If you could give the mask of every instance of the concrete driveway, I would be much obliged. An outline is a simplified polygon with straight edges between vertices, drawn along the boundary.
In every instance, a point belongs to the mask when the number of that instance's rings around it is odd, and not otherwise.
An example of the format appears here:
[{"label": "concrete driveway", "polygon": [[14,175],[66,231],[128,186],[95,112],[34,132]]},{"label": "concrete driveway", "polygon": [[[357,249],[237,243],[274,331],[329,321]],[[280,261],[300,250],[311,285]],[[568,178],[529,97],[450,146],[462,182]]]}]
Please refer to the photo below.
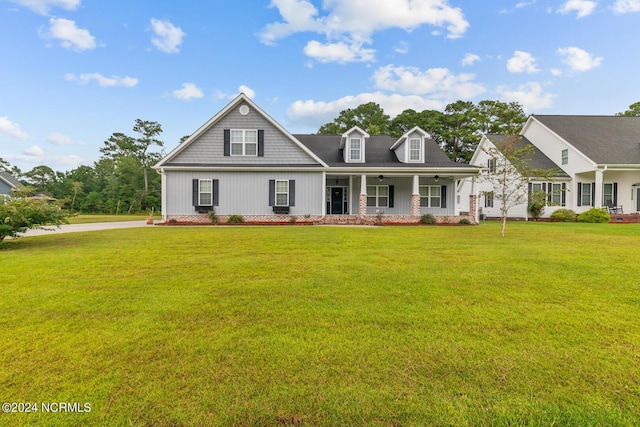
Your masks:
[{"label": "concrete driveway", "polygon": [[112,229],[130,228],[147,226],[146,220],[141,220],[139,221],[104,222],[102,223],[74,224],[62,225],[58,228],[54,226],[47,226],[46,229],[32,229],[21,235],[25,237],[62,233],[81,232]]}]

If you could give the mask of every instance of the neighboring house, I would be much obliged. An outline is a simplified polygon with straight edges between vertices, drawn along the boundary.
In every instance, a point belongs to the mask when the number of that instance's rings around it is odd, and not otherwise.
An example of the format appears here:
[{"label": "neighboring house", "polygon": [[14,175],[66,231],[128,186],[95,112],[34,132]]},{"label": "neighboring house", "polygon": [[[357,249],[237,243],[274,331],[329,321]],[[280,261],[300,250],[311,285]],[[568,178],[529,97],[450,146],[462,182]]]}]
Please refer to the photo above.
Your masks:
[{"label": "neighboring house", "polygon": [[[625,214],[640,212],[640,117],[612,116],[583,116],[531,115],[521,131],[522,142],[534,145],[536,152],[531,167],[562,170],[552,182],[532,182],[533,190],[546,190],[549,194],[550,203],[545,209],[543,217],[547,217],[558,208],[567,208],[579,213],[594,207],[621,206]],[[501,216],[501,207],[496,204],[491,205],[490,195],[480,179],[476,185],[468,179],[460,189],[461,194],[480,194],[479,204],[485,216]],[[501,143],[506,136],[486,135],[474,154],[471,165],[489,167],[489,159],[483,149],[488,144]],[[526,217],[526,205],[522,205],[508,213],[510,217]]]},{"label": "neighboring house", "polygon": [[10,196],[12,191],[17,190],[24,188],[24,185],[13,176],[6,172],[0,172],[0,196]]},{"label": "neighboring house", "polygon": [[380,220],[387,222],[418,222],[421,215],[431,213],[442,222],[457,222],[464,216],[475,222],[472,208],[460,213],[455,182],[477,175],[479,168],[451,161],[424,129],[414,128],[398,139],[387,136],[370,135],[356,126],[342,135],[292,135],[245,95],[241,94],[153,167],[162,175],[162,215],[164,220],[208,222],[208,213],[213,210],[223,220],[232,215],[242,215],[246,221],[273,222],[300,220],[329,223],[368,223]]}]

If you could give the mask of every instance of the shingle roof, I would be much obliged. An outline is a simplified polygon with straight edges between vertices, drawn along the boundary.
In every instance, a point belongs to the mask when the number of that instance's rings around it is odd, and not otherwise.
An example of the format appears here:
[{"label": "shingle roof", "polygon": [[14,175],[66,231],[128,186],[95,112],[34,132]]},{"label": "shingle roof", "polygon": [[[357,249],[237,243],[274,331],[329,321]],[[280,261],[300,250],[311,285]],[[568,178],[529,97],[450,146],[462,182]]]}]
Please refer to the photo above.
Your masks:
[{"label": "shingle roof", "polygon": [[468,164],[453,162],[434,140],[426,140],[425,163],[420,164],[412,163],[403,163],[398,160],[394,151],[389,149],[397,140],[391,136],[381,135],[373,135],[366,141],[365,154],[365,163],[345,163],[340,147],[341,135],[296,134],[292,135],[313,152],[331,167],[380,167],[415,168],[416,166],[425,167],[469,167]]},{"label": "shingle roof", "polygon": [[[557,165],[535,146],[524,136],[518,136],[519,139],[515,142],[516,147],[523,148],[527,146],[533,146],[532,156],[527,165],[530,169],[551,170],[556,170],[555,177],[568,177],[568,175],[560,169]],[[486,136],[497,148],[513,140],[514,136],[495,134],[487,134]]]},{"label": "shingle roof", "polygon": [[25,186],[12,175],[6,172],[0,172],[0,178],[2,179],[10,185],[14,187],[19,189],[24,187]]},{"label": "shingle roof", "polygon": [[613,116],[534,115],[534,118],[557,134],[579,150],[594,162],[598,164],[640,164],[640,117]]}]

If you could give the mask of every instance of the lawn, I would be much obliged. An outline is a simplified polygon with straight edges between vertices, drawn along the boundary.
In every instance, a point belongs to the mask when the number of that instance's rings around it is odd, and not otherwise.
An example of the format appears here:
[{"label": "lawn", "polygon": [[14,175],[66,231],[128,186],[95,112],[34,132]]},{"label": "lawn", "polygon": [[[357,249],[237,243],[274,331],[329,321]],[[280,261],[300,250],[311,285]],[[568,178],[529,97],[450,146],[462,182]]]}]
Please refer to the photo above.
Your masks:
[{"label": "lawn", "polygon": [[[147,218],[147,214],[134,214],[130,215],[124,214],[117,215],[95,214],[79,214],[81,215],[76,215],[69,218],[69,223],[72,224],[98,223],[105,222],[112,222],[127,221],[144,220]],[[161,216],[155,215],[156,219],[157,219]]]},{"label": "lawn", "polygon": [[[477,226],[455,227],[312,227],[308,226],[154,227],[22,238],[0,244],[0,402],[36,402],[37,413],[0,413],[0,425],[267,426],[321,426],[528,425],[591,426],[640,425],[640,268],[637,251],[640,234],[639,225],[524,223],[510,223],[503,239],[497,222]],[[90,413],[43,412],[41,403],[51,403],[90,404]]]}]

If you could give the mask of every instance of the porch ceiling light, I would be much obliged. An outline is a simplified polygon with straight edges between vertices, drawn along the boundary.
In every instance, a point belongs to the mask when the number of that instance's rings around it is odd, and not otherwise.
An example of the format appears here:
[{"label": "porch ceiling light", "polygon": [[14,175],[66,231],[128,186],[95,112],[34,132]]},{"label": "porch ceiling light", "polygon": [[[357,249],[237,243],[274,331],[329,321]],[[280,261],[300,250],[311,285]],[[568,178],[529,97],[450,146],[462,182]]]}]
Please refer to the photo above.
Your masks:
[{"label": "porch ceiling light", "polygon": [[438,182],[439,178],[438,174],[437,176],[436,174],[434,177],[435,182]]},{"label": "porch ceiling light", "polygon": [[384,177],[383,175],[379,175],[379,181],[383,181]]}]

